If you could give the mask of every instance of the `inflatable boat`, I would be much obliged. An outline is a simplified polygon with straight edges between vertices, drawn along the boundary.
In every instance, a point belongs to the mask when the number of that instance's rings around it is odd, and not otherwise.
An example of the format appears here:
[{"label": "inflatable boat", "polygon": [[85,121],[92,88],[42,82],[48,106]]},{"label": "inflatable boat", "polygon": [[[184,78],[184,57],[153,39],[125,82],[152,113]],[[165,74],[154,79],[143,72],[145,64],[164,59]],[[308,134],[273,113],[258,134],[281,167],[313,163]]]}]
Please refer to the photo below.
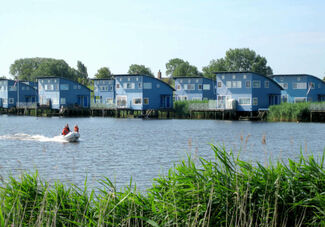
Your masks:
[{"label": "inflatable boat", "polygon": [[79,140],[80,134],[77,132],[69,132],[68,134],[63,136],[62,134],[63,139],[67,141],[68,142],[75,142]]}]

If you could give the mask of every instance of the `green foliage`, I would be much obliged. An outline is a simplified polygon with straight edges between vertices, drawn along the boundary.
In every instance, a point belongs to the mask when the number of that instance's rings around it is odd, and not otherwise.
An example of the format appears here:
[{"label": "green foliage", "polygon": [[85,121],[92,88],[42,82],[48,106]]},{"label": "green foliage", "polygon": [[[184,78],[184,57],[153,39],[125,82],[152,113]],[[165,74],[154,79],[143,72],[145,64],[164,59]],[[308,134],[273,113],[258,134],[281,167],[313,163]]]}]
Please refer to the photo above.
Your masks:
[{"label": "green foliage", "polygon": [[189,116],[190,115],[190,111],[189,107],[191,103],[208,103],[208,100],[204,101],[195,100],[191,101],[185,100],[187,101],[174,101],[174,103],[173,103],[176,116],[179,117],[183,117],[185,118]]},{"label": "green foliage", "polygon": [[107,67],[103,67],[99,69],[95,75],[96,78],[99,79],[112,79],[113,77],[111,72],[109,68]]},{"label": "green foliage", "polygon": [[167,175],[156,178],[151,188],[144,194],[138,193],[132,183],[119,192],[114,185],[107,177],[100,181],[102,186],[97,193],[87,189],[86,182],[83,190],[74,186],[67,187],[57,182],[51,186],[47,183],[40,180],[37,174],[32,175],[24,174],[20,180],[10,177],[8,182],[4,182],[0,190],[0,220],[1,226],[248,226],[252,225],[257,226],[325,226],[325,212],[325,171],[324,167],[325,153],[320,159],[316,159],[312,156],[305,157],[301,154],[297,161],[289,159],[286,164],[282,162],[270,163],[266,166],[258,162],[254,163],[243,161],[237,156],[221,147],[210,145],[215,155],[215,160],[208,160],[201,158],[195,161],[190,157],[171,168]]},{"label": "green foliage", "polygon": [[209,65],[202,68],[203,74],[206,77],[211,78],[215,78],[214,72],[223,71],[237,71],[241,72],[245,71],[249,71],[258,73],[262,75],[272,75],[273,73],[271,67],[267,66],[267,62],[266,58],[256,54],[256,52],[247,48],[243,48],[239,49],[229,49],[226,53],[226,57],[215,60],[210,61]]},{"label": "green foliage", "polygon": [[189,62],[183,60],[178,58],[175,58],[170,60],[168,61],[170,62],[166,63],[166,75],[168,75],[174,77],[180,77],[189,76],[187,77],[194,76],[201,76],[199,72],[198,71],[197,67],[194,66],[189,64]]},{"label": "green foliage", "polygon": [[16,79],[30,81],[36,81],[36,77],[46,77],[50,76],[67,78],[73,80],[78,81],[79,78],[84,80],[82,81],[86,81],[88,75],[86,67],[78,60],[78,70],[71,68],[64,60],[60,60],[49,58],[26,58],[20,59],[15,61],[10,67],[10,74],[14,76]]},{"label": "green foliage", "polygon": [[128,72],[130,74],[142,74],[154,77],[154,75],[151,70],[151,69],[144,66],[144,65],[133,64],[131,65],[130,66]]},{"label": "green foliage", "polygon": [[303,102],[305,103],[283,103],[279,105],[270,106],[268,113],[268,120],[271,121],[295,121],[293,122],[300,121],[309,121],[310,115],[310,107],[311,103],[307,102]]}]

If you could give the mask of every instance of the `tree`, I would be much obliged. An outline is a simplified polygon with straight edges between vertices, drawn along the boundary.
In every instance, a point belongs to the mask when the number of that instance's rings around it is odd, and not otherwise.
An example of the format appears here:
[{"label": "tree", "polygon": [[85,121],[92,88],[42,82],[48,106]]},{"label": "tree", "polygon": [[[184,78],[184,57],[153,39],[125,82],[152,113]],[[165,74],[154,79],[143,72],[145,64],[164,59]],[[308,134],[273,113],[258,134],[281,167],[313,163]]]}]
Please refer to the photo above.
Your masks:
[{"label": "tree", "polygon": [[89,81],[88,79],[88,75],[87,68],[81,61],[77,61],[77,68],[76,73],[77,71],[78,82],[83,84],[86,85],[87,85]]},{"label": "tree", "polygon": [[131,65],[130,66],[128,72],[130,74],[142,74],[154,77],[154,75],[150,69],[150,68],[145,67],[144,65],[133,64]]},{"label": "tree", "polygon": [[10,74],[14,76],[15,79],[30,81],[36,81],[36,78],[39,77],[50,76],[67,78],[73,80],[78,80],[79,72],[71,67],[63,60],[54,59],[50,58],[26,58],[20,59],[15,61],[10,67]]},{"label": "tree", "polygon": [[98,69],[97,73],[95,75],[96,78],[99,79],[110,79],[112,78],[112,74],[109,68],[107,67],[103,67],[99,69]]},{"label": "tree", "polygon": [[202,68],[203,74],[205,77],[214,78],[214,72],[223,71],[238,71],[240,72],[249,71],[261,74],[266,76],[274,74],[270,66],[267,66],[267,62],[266,58],[256,54],[256,52],[247,48],[243,48],[239,49],[229,49],[226,53],[226,57],[215,60],[211,60],[209,65]]},{"label": "tree", "polygon": [[200,74],[198,71],[197,67],[190,65],[189,62],[183,60],[178,58],[173,58],[175,59],[170,59],[168,63],[166,63],[166,75],[173,76],[171,77],[188,76],[200,76]]}]

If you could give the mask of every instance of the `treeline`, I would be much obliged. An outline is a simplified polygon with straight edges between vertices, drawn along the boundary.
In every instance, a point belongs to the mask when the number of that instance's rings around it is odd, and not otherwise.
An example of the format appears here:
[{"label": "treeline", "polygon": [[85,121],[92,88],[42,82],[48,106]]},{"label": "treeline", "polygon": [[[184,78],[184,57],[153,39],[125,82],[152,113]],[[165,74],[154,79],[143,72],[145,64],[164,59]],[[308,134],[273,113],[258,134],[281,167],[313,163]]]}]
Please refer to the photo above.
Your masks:
[{"label": "treeline", "polygon": [[[189,62],[179,58],[170,59],[166,64],[166,75],[170,77],[191,76],[200,76],[210,78],[214,78],[214,72],[223,71],[250,71],[265,75],[270,75],[273,73],[271,67],[267,66],[267,62],[266,58],[259,55],[254,51],[247,48],[243,48],[239,49],[229,49],[226,53],[224,58],[216,59],[211,60],[209,64],[202,68],[202,72],[195,66],[190,64]],[[37,77],[49,76],[62,77],[74,80],[84,84],[88,84],[89,80],[87,68],[81,61],[77,61],[77,69],[70,67],[63,59],[43,58],[23,58],[15,61],[10,67],[10,73],[15,79],[31,81],[36,81]],[[145,74],[150,76],[154,76],[154,74],[148,66],[136,64],[133,64],[129,66],[128,74]],[[112,77],[112,73],[108,66],[100,67],[94,77],[100,79]]]}]

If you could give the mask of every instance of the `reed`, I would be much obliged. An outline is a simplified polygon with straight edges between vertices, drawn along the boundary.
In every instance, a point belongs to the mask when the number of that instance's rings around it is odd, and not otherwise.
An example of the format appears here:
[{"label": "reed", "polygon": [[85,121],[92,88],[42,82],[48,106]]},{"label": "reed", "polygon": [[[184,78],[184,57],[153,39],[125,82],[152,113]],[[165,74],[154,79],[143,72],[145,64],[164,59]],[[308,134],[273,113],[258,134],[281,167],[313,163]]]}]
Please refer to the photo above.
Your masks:
[{"label": "reed", "polygon": [[270,106],[268,114],[268,120],[271,121],[295,121],[293,122],[300,121],[309,121],[310,119],[310,108],[311,103],[304,102],[306,103],[283,103],[279,105]]},{"label": "reed", "polygon": [[222,147],[211,145],[215,156],[214,160],[199,159],[199,165],[190,157],[171,168],[167,174],[154,179],[152,187],[145,193],[139,193],[136,187],[132,182],[125,188],[118,190],[108,178],[104,178],[100,181],[101,187],[96,191],[87,189],[86,182],[83,189],[72,185],[68,187],[58,182],[51,185],[39,179],[37,172],[33,174],[24,174],[18,179],[11,177],[0,187],[0,226],[147,226],[325,226],[325,177],[324,164],[325,154],[318,159],[311,156],[303,156],[302,153],[297,161],[289,159],[286,163],[280,161],[263,166],[260,162],[252,163],[241,160],[239,156],[227,151]]},{"label": "reed", "polygon": [[208,103],[208,100],[201,101],[197,100],[190,101],[186,100],[187,101],[174,101],[174,108],[176,116],[182,118],[188,118],[190,115],[189,105],[192,103]]}]

